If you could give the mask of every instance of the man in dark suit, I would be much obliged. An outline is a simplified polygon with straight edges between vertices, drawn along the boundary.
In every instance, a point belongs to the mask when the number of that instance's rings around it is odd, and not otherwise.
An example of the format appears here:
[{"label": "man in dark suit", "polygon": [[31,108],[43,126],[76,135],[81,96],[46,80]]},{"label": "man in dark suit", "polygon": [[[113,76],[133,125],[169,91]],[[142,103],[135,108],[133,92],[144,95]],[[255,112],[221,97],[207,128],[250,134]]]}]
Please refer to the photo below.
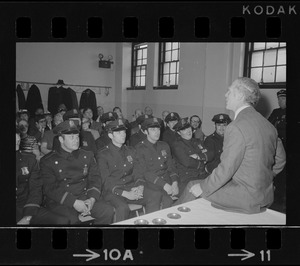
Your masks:
[{"label": "man in dark suit", "polygon": [[250,213],[258,213],[264,211],[272,204],[274,197],[274,192],[273,179],[284,167],[286,160],[285,150],[274,126],[258,112],[254,108],[260,97],[260,92],[258,84],[254,80],[244,77],[235,80],[229,88],[226,94],[226,108],[234,112],[234,120],[227,127],[225,132],[223,150],[220,163],[206,179],[198,181],[191,181],[187,186],[181,198],[179,199],[181,203],[194,199],[200,195],[212,203],[212,206],[234,212]]}]

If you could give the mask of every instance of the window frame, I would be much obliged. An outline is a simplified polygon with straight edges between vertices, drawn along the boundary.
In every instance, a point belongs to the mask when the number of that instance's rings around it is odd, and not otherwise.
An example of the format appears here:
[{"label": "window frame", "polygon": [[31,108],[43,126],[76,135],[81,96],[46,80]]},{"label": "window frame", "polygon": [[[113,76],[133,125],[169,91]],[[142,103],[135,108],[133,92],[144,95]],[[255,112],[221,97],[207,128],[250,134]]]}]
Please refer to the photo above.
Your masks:
[{"label": "window frame", "polygon": [[[251,67],[252,58],[254,42],[247,42],[249,43],[245,43],[244,66],[244,76],[249,77],[251,77],[251,69],[254,67]],[[260,82],[258,83],[260,88],[285,89],[286,87],[286,81],[284,82],[268,82],[262,83]],[[265,51],[277,50],[275,63],[274,66],[277,67],[278,50],[283,47],[277,46],[279,47],[265,49],[255,50],[255,52],[260,51],[266,52]],[[287,44],[285,47],[287,54]],[[262,65],[262,69],[266,68],[264,67],[266,66]],[[285,62],[286,69],[287,69],[287,65]],[[287,71],[286,70],[286,73],[287,75]]]},{"label": "window frame", "polygon": [[[147,72],[148,54],[148,43],[146,42],[136,42],[132,43],[131,62],[131,87],[127,88],[127,90],[146,90],[146,80]],[[138,45],[147,45],[147,48],[143,48],[143,49],[147,49],[147,55],[146,59],[147,61],[145,65],[137,65],[137,60],[138,60],[137,56],[138,50],[143,50],[141,49],[135,49],[135,45],[136,47]],[[143,67],[141,66],[145,66],[145,86],[136,86],[136,71],[137,67]]]},{"label": "window frame", "polygon": [[[159,44],[159,48],[158,67],[158,86],[154,87],[153,89],[157,90],[161,90],[165,89],[170,90],[174,89],[178,89],[179,75],[179,65],[178,68],[178,73],[176,69],[175,75],[178,75],[175,78],[177,82],[177,84],[167,85],[163,85],[163,81],[164,71],[163,73],[164,68],[164,64],[168,63],[175,62],[178,64],[180,63],[180,42],[176,42],[178,43],[178,48],[176,49],[171,49],[170,51],[178,50],[178,60],[165,61],[165,57],[166,43],[169,43],[169,42],[160,42]],[[175,42],[171,42],[170,43],[174,43]],[[177,70],[177,66],[176,64],[176,68]]]}]

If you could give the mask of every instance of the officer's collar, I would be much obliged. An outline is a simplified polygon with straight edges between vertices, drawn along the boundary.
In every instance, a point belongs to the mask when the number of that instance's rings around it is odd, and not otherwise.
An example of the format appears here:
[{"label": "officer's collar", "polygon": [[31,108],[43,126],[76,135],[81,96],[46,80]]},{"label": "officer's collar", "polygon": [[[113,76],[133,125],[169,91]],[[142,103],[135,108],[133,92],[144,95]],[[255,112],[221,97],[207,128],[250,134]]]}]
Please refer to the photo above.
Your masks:
[{"label": "officer's collar", "polygon": [[124,144],[120,147],[117,146],[112,143],[112,140],[109,144],[110,147],[114,150],[119,151],[123,148]]},{"label": "officer's collar", "polygon": [[60,147],[58,151],[58,152],[63,158],[67,159],[67,158],[75,156],[73,157],[78,158],[79,153],[79,149],[75,150],[70,153],[71,152],[68,152],[61,147]]}]

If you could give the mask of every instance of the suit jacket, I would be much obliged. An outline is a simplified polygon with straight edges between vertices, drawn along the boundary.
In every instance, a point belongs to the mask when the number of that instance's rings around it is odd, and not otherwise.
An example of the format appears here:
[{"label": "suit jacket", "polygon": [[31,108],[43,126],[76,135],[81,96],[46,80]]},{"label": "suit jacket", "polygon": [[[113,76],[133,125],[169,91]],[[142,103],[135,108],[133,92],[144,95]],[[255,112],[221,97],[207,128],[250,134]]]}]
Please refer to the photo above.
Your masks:
[{"label": "suit jacket", "polygon": [[272,204],[274,195],[273,182],[274,175],[282,170],[285,164],[285,152],[281,141],[278,141],[277,132],[273,125],[252,107],[247,107],[238,114],[235,120],[228,125],[225,132],[223,150],[221,157],[221,162],[208,178],[199,181],[203,192],[202,196],[212,202],[213,206],[233,211],[248,213],[258,213],[264,210]]}]

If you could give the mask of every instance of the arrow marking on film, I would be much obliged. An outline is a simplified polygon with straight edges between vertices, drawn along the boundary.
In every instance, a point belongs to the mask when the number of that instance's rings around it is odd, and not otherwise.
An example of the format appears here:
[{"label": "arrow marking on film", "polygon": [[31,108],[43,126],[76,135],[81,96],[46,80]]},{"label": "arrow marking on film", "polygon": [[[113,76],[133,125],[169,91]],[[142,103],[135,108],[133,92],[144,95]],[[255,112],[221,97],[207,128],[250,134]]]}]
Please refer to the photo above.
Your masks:
[{"label": "arrow marking on film", "polygon": [[244,252],[246,253],[238,254],[229,254],[227,255],[232,257],[234,256],[238,256],[245,257],[240,260],[245,260],[250,258],[254,256],[255,256],[255,254],[246,250],[242,249],[243,253]]},{"label": "arrow marking on film", "polygon": [[88,249],[85,250],[91,254],[73,254],[73,257],[89,257],[85,260],[87,261],[91,261],[89,260],[95,259],[101,256],[99,255],[101,254],[99,254]]}]

